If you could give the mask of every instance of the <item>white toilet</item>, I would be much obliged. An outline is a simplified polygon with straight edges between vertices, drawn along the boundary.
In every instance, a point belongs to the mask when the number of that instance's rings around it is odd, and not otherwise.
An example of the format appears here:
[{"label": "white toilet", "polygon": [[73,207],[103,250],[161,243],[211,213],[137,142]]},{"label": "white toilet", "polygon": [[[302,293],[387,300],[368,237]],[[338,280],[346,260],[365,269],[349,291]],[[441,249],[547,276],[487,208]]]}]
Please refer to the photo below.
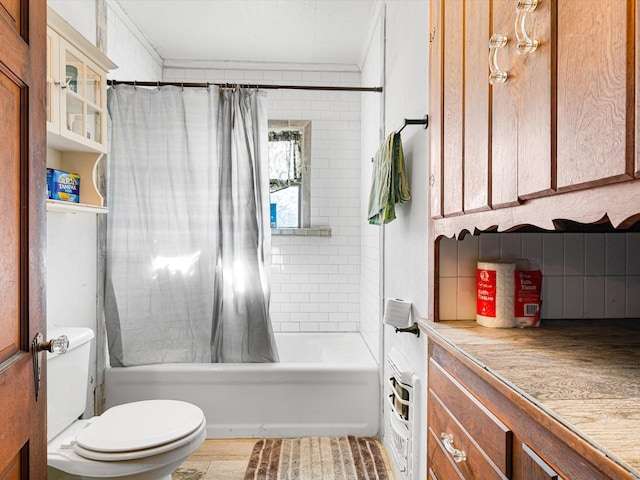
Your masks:
[{"label": "white toilet", "polygon": [[151,400],[131,403],[113,407],[102,414],[86,420],[79,420],[86,406],[91,341],[94,337],[93,330],[76,327],[49,331],[49,338],[55,339],[64,334],[69,338],[68,352],[62,354],[48,353],[47,367],[48,397],[48,416],[47,427],[49,480],[109,478],[127,480],[171,480],[171,474],[206,438],[206,421],[201,409],[189,403],[172,400]]}]

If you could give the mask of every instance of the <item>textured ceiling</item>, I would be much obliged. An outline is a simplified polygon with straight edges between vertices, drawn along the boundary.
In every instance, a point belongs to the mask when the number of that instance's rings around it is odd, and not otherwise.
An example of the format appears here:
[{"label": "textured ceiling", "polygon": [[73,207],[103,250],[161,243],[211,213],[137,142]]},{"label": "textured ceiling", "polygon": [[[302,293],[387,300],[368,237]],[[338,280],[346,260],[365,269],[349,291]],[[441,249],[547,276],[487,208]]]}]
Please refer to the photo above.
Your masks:
[{"label": "textured ceiling", "polygon": [[376,0],[115,0],[164,59],[282,62],[356,65],[360,62]]}]

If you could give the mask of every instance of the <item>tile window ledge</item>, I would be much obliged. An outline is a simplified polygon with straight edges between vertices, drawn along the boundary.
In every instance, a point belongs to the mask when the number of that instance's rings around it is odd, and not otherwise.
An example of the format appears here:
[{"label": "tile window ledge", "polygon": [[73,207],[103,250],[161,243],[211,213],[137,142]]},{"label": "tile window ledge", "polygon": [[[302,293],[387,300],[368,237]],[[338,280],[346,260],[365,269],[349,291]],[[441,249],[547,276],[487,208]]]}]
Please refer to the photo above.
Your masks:
[{"label": "tile window ledge", "polygon": [[277,236],[294,236],[317,237],[331,237],[332,232],[330,227],[307,227],[305,228],[271,228],[272,235]]}]

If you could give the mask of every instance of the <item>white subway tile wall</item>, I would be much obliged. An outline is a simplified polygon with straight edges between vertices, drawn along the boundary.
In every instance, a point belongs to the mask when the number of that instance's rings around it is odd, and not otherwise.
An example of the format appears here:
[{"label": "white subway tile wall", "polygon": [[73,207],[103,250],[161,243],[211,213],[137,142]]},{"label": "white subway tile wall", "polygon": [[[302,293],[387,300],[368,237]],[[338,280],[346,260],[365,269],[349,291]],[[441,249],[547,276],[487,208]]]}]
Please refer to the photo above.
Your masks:
[{"label": "white subway tile wall", "polygon": [[[290,90],[268,90],[268,117],[275,120],[311,120],[312,141],[311,176],[311,227],[331,226],[331,237],[295,236],[272,236],[272,292],[270,306],[271,319],[275,331],[297,332],[301,331],[346,332],[358,331],[360,323],[360,234],[362,221],[360,217],[360,133],[361,92]],[[164,81],[240,83],[329,85],[360,86],[360,73],[356,71],[299,71],[187,68],[164,68]]]},{"label": "white subway tile wall", "polygon": [[543,275],[541,319],[620,318],[640,318],[640,232],[621,233],[516,233],[468,235],[461,242],[446,238],[440,242],[439,287],[439,318],[443,320],[475,319],[475,276],[477,261],[511,258],[529,259],[539,265]]}]

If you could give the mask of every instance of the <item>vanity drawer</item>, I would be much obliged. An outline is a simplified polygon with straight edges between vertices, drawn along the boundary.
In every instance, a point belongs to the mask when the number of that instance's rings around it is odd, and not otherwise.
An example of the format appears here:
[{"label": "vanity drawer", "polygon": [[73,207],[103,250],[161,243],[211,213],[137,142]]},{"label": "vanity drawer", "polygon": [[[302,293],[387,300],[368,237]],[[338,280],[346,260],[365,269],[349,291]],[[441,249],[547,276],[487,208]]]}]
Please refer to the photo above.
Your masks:
[{"label": "vanity drawer", "polygon": [[[429,364],[428,422],[440,440],[443,433],[453,435],[454,448],[465,451],[468,461],[456,463],[464,475],[466,470],[472,474],[464,476],[468,478],[511,478],[513,434],[506,426],[471,394],[471,393],[431,357]],[[477,477],[477,472],[488,471],[488,476]]]},{"label": "vanity drawer", "polygon": [[451,457],[445,450],[436,433],[430,427],[428,430],[428,455],[427,464],[429,467],[429,480],[465,480],[461,472],[459,471]]}]

